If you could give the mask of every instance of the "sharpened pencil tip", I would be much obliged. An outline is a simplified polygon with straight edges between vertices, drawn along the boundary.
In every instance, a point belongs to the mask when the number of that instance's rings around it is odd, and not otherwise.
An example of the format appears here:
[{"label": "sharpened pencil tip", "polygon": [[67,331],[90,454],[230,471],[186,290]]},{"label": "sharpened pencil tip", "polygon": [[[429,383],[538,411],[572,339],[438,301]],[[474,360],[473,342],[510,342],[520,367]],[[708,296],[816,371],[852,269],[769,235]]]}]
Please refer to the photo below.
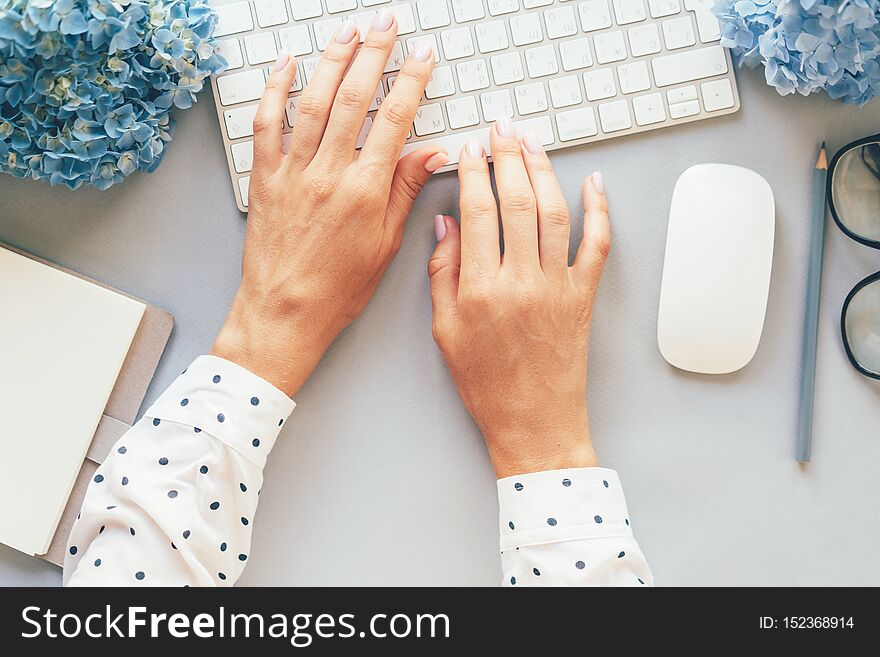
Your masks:
[{"label": "sharpened pencil tip", "polygon": [[826,148],[824,140],[821,144],[819,153],[815,169],[827,169],[828,167]]}]

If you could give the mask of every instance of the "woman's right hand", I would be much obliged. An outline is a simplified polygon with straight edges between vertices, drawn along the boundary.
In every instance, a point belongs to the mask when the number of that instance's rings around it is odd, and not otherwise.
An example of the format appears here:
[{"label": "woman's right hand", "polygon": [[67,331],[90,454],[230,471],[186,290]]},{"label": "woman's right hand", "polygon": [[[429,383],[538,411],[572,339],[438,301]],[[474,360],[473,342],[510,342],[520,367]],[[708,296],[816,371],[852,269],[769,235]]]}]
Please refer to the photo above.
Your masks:
[{"label": "woman's right hand", "polygon": [[461,189],[461,229],[453,218],[437,216],[437,247],[428,265],[434,310],[433,331],[464,402],[482,432],[498,477],[562,468],[596,466],[596,458],[590,440],[586,407],[587,353],[593,302],[610,246],[610,231],[602,174],[595,173],[584,182],[584,237],[572,267],[568,265],[569,237],[569,212],[548,158],[536,136],[528,134],[518,138],[510,119],[501,119],[490,132],[504,238],[504,256],[499,247],[498,209],[492,191],[488,162],[482,147],[476,142],[464,147],[459,166]]}]

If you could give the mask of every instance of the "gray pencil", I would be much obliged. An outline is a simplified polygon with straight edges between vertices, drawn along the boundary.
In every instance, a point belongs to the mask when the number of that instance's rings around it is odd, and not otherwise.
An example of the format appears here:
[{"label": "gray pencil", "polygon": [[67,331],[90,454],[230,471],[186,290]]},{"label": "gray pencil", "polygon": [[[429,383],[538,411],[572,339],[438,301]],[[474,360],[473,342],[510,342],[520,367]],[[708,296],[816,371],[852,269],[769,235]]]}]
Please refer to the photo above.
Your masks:
[{"label": "gray pencil", "polygon": [[818,325],[825,228],[825,195],[827,168],[827,158],[824,141],[821,145],[813,176],[812,203],[812,221],[804,328],[800,398],[798,425],[797,460],[802,463],[810,462],[812,436],[812,423],[817,353]]}]

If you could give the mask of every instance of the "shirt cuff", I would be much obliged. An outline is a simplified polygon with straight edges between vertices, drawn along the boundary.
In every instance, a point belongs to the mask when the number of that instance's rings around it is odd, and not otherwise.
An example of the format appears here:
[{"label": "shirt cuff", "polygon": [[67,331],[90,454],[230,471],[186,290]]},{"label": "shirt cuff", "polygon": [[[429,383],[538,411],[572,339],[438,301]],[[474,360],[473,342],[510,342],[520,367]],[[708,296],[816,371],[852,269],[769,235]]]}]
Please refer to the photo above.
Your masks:
[{"label": "shirt cuff", "polygon": [[219,357],[204,355],[196,359],[171,385],[144,414],[155,422],[170,421],[192,426],[196,432],[204,431],[220,440],[262,469],[284,423],[295,407],[295,403],[284,393],[245,368]]},{"label": "shirt cuff", "polygon": [[614,470],[602,468],[573,468],[532,473],[504,478],[497,481],[499,495],[501,552],[526,546],[592,538],[632,535],[625,499],[618,475]]}]

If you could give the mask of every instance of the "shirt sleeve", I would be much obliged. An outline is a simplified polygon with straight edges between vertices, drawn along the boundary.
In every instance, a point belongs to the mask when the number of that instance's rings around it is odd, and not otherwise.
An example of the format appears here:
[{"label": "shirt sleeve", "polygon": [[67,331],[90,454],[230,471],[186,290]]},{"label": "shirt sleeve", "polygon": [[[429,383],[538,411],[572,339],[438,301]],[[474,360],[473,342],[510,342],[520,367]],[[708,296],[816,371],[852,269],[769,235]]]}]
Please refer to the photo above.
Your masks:
[{"label": "shirt sleeve", "polygon": [[615,471],[602,468],[579,468],[538,472],[498,480],[503,585],[511,586],[653,586],[653,578],[646,560],[633,535],[622,487]]},{"label": "shirt sleeve", "polygon": [[249,555],[253,522],[266,459],[283,425],[296,404],[284,393],[240,366],[217,357],[201,356],[172,384],[148,410],[143,418],[116,443],[90,483],[79,515],[70,535],[64,567],[64,584],[70,586],[231,586],[241,575]]}]

